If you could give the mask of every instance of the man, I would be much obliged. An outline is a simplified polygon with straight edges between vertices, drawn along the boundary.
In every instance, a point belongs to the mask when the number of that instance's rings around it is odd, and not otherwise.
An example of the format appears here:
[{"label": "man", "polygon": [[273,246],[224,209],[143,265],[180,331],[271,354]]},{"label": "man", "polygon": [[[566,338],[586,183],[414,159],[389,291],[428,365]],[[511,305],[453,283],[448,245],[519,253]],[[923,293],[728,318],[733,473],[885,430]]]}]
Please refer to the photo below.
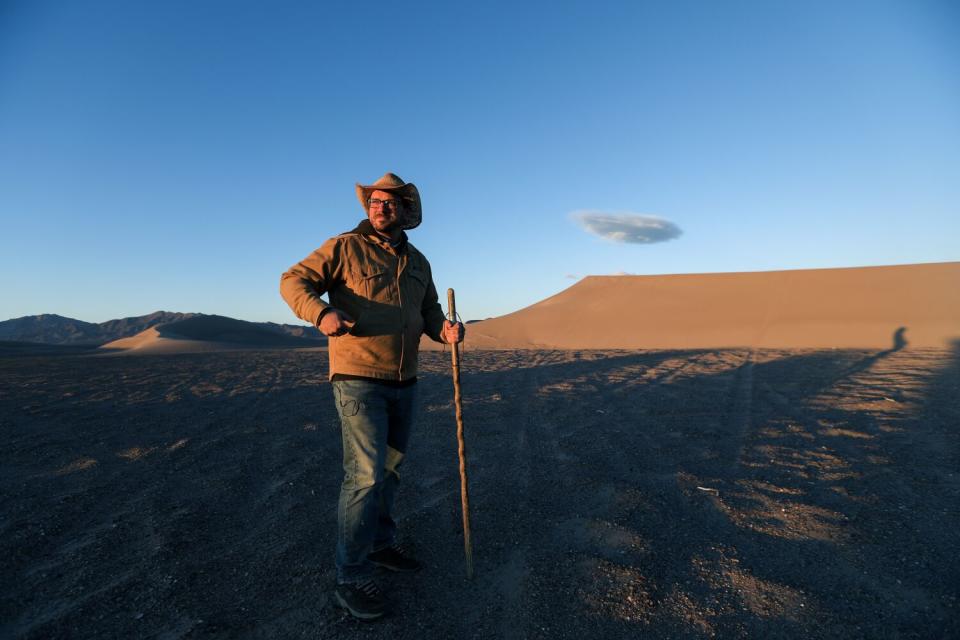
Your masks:
[{"label": "man", "polygon": [[[462,342],[465,331],[462,324],[447,321],[439,304],[428,260],[408,242],[405,231],[419,226],[423,212],[417,187],[389,172],[371,185],[356,185],[357,194],[368,216],[355,229],[332,238],[281,276],[280,293],[298,317],[315,325],[329,338],[330,379],[341,423],[344,477],[339,498],[335,601],[357,618],[372,619],[384,615],[387,603],[372,577],[376,565],[397,572],[415,572],[421,565],[396,544],[396,526],[392,512],[400,467],[406,451],[414,411],[418,347],[423,332],[440,343]],[[326,292],[329,304],[320,299]]]}]

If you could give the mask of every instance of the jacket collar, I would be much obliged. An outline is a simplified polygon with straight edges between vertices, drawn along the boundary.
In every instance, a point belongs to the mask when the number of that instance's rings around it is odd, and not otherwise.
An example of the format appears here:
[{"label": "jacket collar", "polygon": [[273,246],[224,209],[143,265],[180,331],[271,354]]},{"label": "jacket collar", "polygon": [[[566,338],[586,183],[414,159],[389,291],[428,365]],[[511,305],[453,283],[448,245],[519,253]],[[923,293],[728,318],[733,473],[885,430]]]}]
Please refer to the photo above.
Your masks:
[{"label": "jacket collar", "polygon": [[[390,243],[384,237],[377,233],[368,219],[364,219],[349,233],[370,236],[379,241],[385,243]],[[401,231],[399,242],[395,248],[398,254],[405,251],[407,246],[408,240],[405,232]]]}]

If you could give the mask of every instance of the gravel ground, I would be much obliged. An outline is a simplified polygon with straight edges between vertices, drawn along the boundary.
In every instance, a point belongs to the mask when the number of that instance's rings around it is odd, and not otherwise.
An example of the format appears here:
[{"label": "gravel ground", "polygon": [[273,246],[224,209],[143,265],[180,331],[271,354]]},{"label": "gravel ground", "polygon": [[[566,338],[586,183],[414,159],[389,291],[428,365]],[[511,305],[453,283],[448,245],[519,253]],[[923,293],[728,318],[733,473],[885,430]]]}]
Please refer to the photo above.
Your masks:
[{"label": "gravel ground", "polygon": [[464,353],[463,380],[476,577],[465,579],[449,354],[424,353],[420,386],[421,411],[405,466],[398,508],[403,533],[426,565],[413,577],[381,576],[395,606],[389,617],[374,623],[357,623],[330,604],[340,444],[323,351],[265,351],[106,358],[74,353],[0,358],[0,576],[0,637],[33,638],[746,638],[960,638],[958,590],[960,531],[960,347],[954,350],[846,351],[545,351]]}]

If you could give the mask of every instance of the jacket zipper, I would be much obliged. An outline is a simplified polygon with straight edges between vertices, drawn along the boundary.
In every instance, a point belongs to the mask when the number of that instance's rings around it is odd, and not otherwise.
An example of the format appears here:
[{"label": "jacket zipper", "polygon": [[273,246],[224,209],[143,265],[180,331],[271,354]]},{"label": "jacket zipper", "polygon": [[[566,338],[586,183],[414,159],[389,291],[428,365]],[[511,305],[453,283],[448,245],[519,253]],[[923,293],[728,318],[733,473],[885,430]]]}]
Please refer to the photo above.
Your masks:
[{"label": "jacket zipper", "polygon": [[401,318],[401,350],[398,374],[398,379],[403,382],[403,366],[405,351],[405,337],[406,329],[403,308],[403,302],[400,285],[401,267],[401,258],[399,254],[394,251],[397,258],[396,279],[397,294]]}]

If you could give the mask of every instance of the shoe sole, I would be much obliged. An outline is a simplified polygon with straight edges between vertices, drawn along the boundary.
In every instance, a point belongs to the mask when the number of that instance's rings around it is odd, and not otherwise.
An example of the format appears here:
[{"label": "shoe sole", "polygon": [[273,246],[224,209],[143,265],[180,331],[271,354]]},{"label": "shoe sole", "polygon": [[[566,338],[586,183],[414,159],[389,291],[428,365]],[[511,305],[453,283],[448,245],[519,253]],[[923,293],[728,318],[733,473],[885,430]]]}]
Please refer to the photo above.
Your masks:
[{"label": "shoe sole", "polygon": [[387,611],[373,612],[363,612],[355,610],[341,597],[339,593],[334,592],[334,599],[337,605],[349,612],[353,616],[361,620],[374,620],[384,616]]}]

